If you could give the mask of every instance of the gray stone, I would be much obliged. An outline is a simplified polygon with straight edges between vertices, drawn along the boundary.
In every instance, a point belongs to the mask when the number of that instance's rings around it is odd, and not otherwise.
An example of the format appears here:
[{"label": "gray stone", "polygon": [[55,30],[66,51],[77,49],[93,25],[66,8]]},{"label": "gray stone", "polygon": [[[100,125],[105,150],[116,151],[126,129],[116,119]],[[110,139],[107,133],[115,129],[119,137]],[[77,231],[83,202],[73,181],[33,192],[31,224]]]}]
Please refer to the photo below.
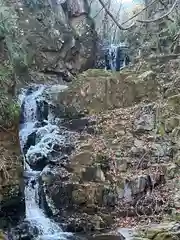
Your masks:
[{"label": "gray stone", "polygon": [[143,106],[137,114],[134,122],[134,127],[135,131],[150,131],[154,129],[155,121],[155,117],[154,108],[153,104],[151,104]]}]

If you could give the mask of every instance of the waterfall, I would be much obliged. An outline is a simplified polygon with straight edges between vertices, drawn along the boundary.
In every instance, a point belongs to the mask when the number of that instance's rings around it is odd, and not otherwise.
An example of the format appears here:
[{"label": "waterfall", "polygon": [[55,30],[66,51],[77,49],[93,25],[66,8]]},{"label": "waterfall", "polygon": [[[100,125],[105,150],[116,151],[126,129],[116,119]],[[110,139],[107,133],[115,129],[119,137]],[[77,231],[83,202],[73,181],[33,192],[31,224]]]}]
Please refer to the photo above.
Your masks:
[{"label": "waterfall", "polygon": [[105,64],[105,68],[106,70],[119,71],[128,65],[129,65],[130,60],[127,53],[127,49],[126,45],[122,44],[117,45],[115,44],[110,44],[109,46],[105,46],[104,49]]},{"label": "waterfall", "polygon": [[[23,153],[24,157],[24,173],[27,179],[27,182],[25,188],[25,195],[26,215],[26,219],[30,224],[38,229],[39,236],[34,239],[39,240],[49,240],[51,239],[56,240],[60,239],[62,240],[66,239],[73,234],[63,232],[59,225],[51,219],[47,217],[43,209],[40,208],[38,202],[39,198],[38,189],[38,179],[41,171],[33,170],[27,162],[27,157],[28,151],[32,152],[33,151],[38,150],[44,151],[43,147],[45,148],[42,143],[33,146],[29,146],[29,148],[26,153],[24,149],[29,135],[35,132],[41,131],[42,138],[48,136],[49,140],[58,139],[60,142],[62,137],[61,134],[55,135],[58,127],[50,122],[50,120],[45,119],[41,119],[42,123],[44,121],[45,126],[41,126],[41,121],[39,124],[38,113],[39,109],[37,103],[46,87],[44,86],[35,86],[21,92],[19,99],[21,104],[22,110],[20,124],[19,134],[21,149]],[[52,150],[48,146],[45,151]],[[64,86],[61,87],[64,89]],[[39,141],[41,142],[41,138]]]},{"label": "waterfall", "polygon": [[116,70],[116,66],[117,52],[118,46],[111,44],[110,49],[109,47],[110,55],[110,64],[111,70],[115,71]]}]

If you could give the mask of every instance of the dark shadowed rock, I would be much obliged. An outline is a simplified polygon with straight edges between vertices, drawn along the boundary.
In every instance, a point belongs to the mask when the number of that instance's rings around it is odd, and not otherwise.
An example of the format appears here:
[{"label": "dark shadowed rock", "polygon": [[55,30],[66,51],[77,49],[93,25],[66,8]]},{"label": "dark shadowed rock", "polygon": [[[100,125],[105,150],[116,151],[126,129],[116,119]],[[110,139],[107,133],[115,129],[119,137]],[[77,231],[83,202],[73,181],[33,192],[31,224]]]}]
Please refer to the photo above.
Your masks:
[{"label": "dark shadowed rock", "polygon": [[13,237],[9,239],[16,240],[31,240],[37,238],[40,232],[39,231],[37,227],[36,226],[32,226],[31,222],[25,221],[23,222],[11,231],[10,234]]},{"label": "dark shadowed rock", "polygon": [[41,121],[46,120],[48,120],[48,110],[49,106],[47,102],[45,101],[36,101],[37,107],[37,111],[36,116],[37,114],[37,120],[41,122]]},{"label": "dark shadowed rock", "polygon": [[37,152],[39,151],[35,152],[33,152],[28,154],[26,158],[26,160],[29,164],[33,170],[41,170],[46,166],[48,162],[48,158],[47,158],[46,154],[41,151]]},{"label": "dark shadowed rock", "polygon": [[23,149],[23,153],[26,154],[28,150],[31,146],[35,146],[36,142],[36,132],[35,131],[31,133],[28,137]]},{"label": "dark shadowed rock", "polygon": [[70,130],[77,131],[81,131],[85,129],[89,124],[89,122],[87,118],[78,118],[80,119],[75,119],[68,121],[62,125],[66,127]]},{"label": "dark shadowed rock", "polygon": [[105,181],[105,177],[103,172],[100,167],[96,166],[97,167],[90,167],[86,168],[85,172],[82,173],[82,179],[85,181],[96,181],[103,182]]}]

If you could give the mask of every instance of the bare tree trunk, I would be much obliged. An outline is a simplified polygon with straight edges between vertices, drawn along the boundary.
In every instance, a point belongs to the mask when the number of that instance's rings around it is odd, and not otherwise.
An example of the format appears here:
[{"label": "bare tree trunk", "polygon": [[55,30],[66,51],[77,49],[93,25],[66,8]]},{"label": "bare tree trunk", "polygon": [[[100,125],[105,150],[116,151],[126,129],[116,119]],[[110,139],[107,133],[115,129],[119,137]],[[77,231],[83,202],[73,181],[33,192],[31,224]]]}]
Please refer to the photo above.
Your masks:
[{"label": "bare tree trunk", "polygon": [[[109,18],[107,11],[104,11],[104,16],[103,25],[103,29],[102,38],[106,40],[108,40],[109,35],[108,32],[109,26],[108,28],[109,22],[108,16]],[[111,0],[108,0],[107,5],[107,9],[110,10]]]},{"label": "bare tree trunk", "polygon": [[[122,6],[122,0],[121,0],[119,8],[117,15],[117,19],[119,22],[120,18],[120,14]],[[116,38],[117,29],[118,29],[117,25],[116,24],[113,37],[112,42],[115,42]]]},{"label": "bare tree trunk", "polygon": [[[149,10],[150,9],[146,8],[145,13],[145,19],[148,19],[149,17]],[[149,0],[144,0],[145,7],[147,7],[149,2]]]}]

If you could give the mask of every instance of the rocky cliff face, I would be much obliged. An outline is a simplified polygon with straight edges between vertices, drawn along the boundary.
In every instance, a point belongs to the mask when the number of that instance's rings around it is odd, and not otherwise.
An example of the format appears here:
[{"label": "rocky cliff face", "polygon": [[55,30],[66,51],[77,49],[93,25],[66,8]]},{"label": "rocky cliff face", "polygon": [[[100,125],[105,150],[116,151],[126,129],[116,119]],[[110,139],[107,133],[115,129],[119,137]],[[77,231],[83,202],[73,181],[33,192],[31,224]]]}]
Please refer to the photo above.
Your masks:
[{"label": "rocky cliff face", "polygon": [[37,78],[37,81],[44,80],[44,78],[55,81],[63,80],[67,81],[71,80],[72,75],[80,71],[86,70],[93,67],[95,59],[96,47],[96,34],[93,21],[89,15],[89,8],[86,0],[80,0],[76,1],[69,0],[65,1],[60,1],[59,3],[55,3],[55,1],[46,1],[41,4],[39,0],[39,5],[33,6],[29,5],[27,0],[17,6],[17,11],[20,17],[19,22],[20,25],[28,43],[28,54],[32,56],[33,60],[31,63],[31,69],[32,79]]}]

